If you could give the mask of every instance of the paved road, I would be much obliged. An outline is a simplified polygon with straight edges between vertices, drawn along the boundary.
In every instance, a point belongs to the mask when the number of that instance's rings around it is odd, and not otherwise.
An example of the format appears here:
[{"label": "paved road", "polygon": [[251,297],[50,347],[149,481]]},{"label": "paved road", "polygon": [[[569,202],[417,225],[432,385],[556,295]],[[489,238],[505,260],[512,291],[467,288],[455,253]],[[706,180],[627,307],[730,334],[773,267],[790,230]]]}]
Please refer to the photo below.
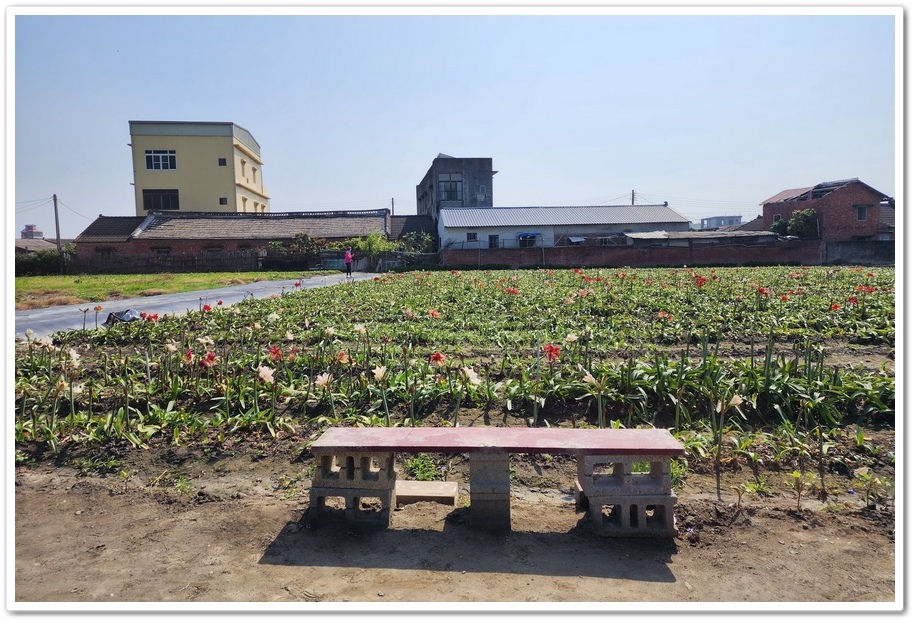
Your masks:
[{"label": "paved road", "polygon": [[[129,309],[163,316],[167,314],[176,315],[199,310],[207,303],[214,308],[219,300],[223,300],[223,306],[229,306],[247,298],[263,298],[297,290],[294,285],[298,281],[302,282],[301,289],[329,286],[343,283],[347,279],[342,273],[278,281],[263,281],[247,284],[214,289],[102,302],[103,309],[99,314],[99,325],[104,322],[110,312],[119,312]],[[79,304],[15,312],[15,337],[24,339],[26,329],[32,330],[32,339],[50,335],[56,332],[83,328],[84,316],[87,329],[95,328],[95,311],[91,308],[100,303]],[[375,277],[375,273],[354,273],[352,281]],[[85,316],[81,310],[89,308]]]}]

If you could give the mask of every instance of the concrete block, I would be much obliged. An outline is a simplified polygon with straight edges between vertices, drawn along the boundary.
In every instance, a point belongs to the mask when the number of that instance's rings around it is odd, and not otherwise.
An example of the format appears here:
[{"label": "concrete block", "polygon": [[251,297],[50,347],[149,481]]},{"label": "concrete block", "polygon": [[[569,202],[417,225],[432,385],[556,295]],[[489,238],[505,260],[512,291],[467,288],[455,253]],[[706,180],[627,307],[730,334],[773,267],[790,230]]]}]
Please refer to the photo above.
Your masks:
[{"label": "concrete block", "polygon": [[396,478],[393,453],[343,453],[316,455],[317,468],[312,480],[313,485],[330,487],[343,486],[385,490],[393,488]]},{"label": "concrete block", "polygon": [[430,501],[455,506],[458,498],[458,483],[449,481],[425,481],[397,480],[395,487],[396,507],[422,501]]},{"label": "concrete block", "polygon": [[[390,523],[390,514],[394,494],[393,489],[386,490],[343,487],[317,487],[313,485],[310,489],[310,495],[309,516],[312,521],[319,522],[326,518],[329,513],[326,502],[328,497],[339,497],[345,500],[344,519],[355,523],[372,524],[387,528]],[[381,509],[361,509],[361,503],[364,498],[379,499]]]},{"label": "concrete block", "polygon": [[612,536],[677,536],[676,522],[673,511],[678,498],[673,495],[648,495],[646,496],[587,496],[587,512],[597,532],[603,535]]}]

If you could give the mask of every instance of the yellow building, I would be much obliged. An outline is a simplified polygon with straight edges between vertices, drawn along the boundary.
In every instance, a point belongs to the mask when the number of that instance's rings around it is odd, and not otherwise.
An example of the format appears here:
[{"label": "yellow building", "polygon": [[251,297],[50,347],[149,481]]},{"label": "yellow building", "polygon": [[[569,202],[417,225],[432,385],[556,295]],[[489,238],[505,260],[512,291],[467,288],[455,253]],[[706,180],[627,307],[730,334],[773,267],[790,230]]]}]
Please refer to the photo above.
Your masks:
[{"label": "yellow building", "polygon": [[136,214],[140,216],[164,211],[198,212],[269,213],[269,198],[263,185],[263,165],[258,144],[249,132],[236,124],[227,122],[195,122],[129,121],[134,177]]}]

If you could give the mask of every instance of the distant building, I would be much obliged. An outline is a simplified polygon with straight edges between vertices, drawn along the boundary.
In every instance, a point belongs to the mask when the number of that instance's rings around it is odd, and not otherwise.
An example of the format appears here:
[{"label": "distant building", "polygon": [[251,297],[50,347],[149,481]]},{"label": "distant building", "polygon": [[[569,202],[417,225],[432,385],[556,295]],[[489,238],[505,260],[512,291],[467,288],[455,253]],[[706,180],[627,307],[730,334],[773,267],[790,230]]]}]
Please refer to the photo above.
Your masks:
[{"label": "distant building", "polygon": [[141,216],[156,212],[206,212],[269,213],[269,199],[263,183],[263,166],[259,145],[248,131],[232,122],[129,121],[135,192],[136,215]]},{"label": "distant building", "polygon": [[854,178],[849,179],[821,183],[809,187],[786,190],[762,202],[764,225],[768,228],[779,219],[790,220],[794,212],[811,209],[816,212],[820,238],[825,242],[879,240],[894,240],[893,216],[894,210],[894,199]]},{"label": "distant building", "polygon": [[742,218],[739,214],[738,216],[718,216],[705,218],[701,219],[700,228],[704,230],[711,229],[716,229],[721,227],[741,225]]},{"label": "distant building", "polygon": [[32,224],[27,224],[21,232],[21,239],[40,239],[44,238],[43,232],[36,229],[36,225]]},{"label": "distant building", "polygon": [[493,206],[493,177],[497,172],[492,169],[492,158],[457,158],[440,153],[433,161],[429,169],[421,181],[416,187],[417,207],[417,215],[431,217],[438,221],[440,209],[448,207],[453,208],[460,207],[483,208]]},{"label": "distant building", "polygon": [[441,208],[438,223],[440,246],[464,249],[485,249],[572,246],[612,246],[626,244],[623,235],[630,232],[674,231],[689,232],[689,219],[669,207],[667,203],[656,205],[576,206],[538,207]]}]

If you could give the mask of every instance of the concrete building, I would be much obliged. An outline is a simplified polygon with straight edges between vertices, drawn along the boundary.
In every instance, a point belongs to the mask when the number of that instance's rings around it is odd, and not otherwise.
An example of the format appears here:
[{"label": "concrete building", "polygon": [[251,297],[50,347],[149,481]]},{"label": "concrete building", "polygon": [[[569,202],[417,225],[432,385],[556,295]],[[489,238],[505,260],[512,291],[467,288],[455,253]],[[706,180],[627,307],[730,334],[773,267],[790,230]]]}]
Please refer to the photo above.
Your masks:
[{"label": "concrete building", "polygon": [[741,225],[742,219],[741,215],[735,216],[721,216],[709,217],[701,219],[700,228],[704,230],[725,227]]},{"label": "concrete building", "polygon": [[689,220],[666,204],[652,205],[583,206],[539,207],[441,208],[438,223],[440,247],[458,249],[487,249],[570,246],[611,246],[627,244],[622,235],[630,232],[673,231],[689,231]]},{"label": "concrete building", "polygon": [[269,213],[269,199],[263,183],[263,164],[258,143],[247,130],[233,123],[218,122],[129,121],[137,216],[166,211],[191,212]]},{"label": "concrete building", "polygon": [[420,183],[416,186],[417,208],[417,215],[431,217],[438,221],[440,210],[445,207],[454,208],[459,207],[484,208],[493,206],[493,177],[497,172],[492,169],[492,158],[457,158],[440,153],[434,160]]}]

